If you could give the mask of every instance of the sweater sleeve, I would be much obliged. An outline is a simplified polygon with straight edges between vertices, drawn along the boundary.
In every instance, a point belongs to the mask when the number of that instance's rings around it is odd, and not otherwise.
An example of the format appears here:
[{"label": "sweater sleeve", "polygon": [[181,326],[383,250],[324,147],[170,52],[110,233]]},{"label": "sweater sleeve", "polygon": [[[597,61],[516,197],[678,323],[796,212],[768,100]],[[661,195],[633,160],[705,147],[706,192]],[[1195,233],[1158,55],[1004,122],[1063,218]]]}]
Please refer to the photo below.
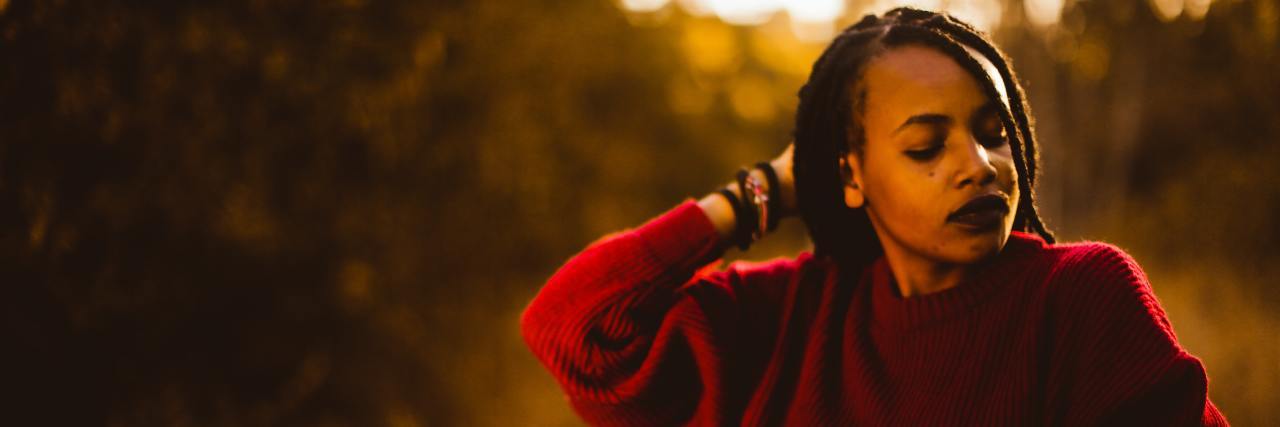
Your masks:
[{"label": "sweater sleeve", "polygon": [[604,237],[568,261],[550,279],[526,309],[521,320],[522,335],[531,350],[558,380],[575,410],[586,422],[597,425],[675,425],[689,422],[721,424],[720,415],[732,412],[726,391],[734,389],[734,375],[728,375],[735,358],[723,358],[735,348],[740,306],[733,288],[741,281],[741,271],[714,272],[710,265],[723,251],[713,225],[692,199],[636,229]]},{"label": "sweater sleeve", "polygon": [[1048,384],[1047,425],[1227,425],[1227,421],[1208,398],[1206,372],[1200,360],[1186,352],[1178,343],[1165,313],[1155,296],[1144,272],[1130,256],[1114,246],[1103,244],[1092,244],[1076,251],[1060,288],[1059,303]]}]

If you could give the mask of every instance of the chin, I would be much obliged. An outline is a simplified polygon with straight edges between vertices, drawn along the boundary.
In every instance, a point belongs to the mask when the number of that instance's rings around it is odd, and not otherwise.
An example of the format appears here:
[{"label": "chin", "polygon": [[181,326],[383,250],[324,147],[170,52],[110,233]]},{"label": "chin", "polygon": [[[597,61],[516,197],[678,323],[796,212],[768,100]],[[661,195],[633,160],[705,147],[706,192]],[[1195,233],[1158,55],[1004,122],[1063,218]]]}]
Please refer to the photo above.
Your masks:
[{"label": "chin", "polygon": [[959,264],[972,264],[986,260],[1000,253],[1008,239],[1010,234],[1008,226],[978,233],[962,232],[947,246],[949,252],[946,257]]}]

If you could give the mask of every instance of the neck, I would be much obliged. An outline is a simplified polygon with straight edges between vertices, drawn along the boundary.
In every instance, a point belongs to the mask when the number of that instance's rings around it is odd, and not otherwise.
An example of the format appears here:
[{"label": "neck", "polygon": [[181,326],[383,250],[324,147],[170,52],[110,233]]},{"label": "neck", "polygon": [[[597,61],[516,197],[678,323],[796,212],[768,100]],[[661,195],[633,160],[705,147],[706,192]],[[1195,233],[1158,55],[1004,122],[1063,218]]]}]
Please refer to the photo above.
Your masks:
[{"label": "neck", "polygon": [[885,253],[886,259],[895,279],[900,295],[905,298],[935,293],[958,286],[970,271],[970,266],[962,264],[943,264],[900,253]]}]

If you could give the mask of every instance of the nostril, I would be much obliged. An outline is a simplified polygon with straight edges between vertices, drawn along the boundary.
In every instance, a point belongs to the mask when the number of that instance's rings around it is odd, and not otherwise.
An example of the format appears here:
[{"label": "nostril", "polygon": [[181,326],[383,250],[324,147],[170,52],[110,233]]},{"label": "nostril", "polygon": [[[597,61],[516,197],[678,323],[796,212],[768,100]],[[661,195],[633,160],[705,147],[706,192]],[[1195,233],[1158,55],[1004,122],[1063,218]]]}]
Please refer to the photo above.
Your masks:
[{"label": "nostril", "polygon": [[985,186],[994,182],[998,177],[998,172],[994,165],[988,162],[984,162],[979,165],[973,165],[973,167],[965,172],[958,183],[959,188],[969,185]]},{"label": "nostril", "polygon": [[995,181],[997,177],[997,172],[995,168],[989,164],[988,164],[984,171],[987,172],[983,175],[983,179],[981,183],[984,185],[989,184]]}]

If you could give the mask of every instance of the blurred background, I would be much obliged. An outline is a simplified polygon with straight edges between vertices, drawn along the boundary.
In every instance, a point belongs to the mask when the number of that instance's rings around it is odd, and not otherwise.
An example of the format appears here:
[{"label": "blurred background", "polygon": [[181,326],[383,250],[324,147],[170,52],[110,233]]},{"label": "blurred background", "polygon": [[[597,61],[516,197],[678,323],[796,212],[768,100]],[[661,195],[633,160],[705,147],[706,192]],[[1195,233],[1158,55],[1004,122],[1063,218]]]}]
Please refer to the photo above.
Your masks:
[{"label": "blurred background", "polygon": [[[604,233],[630,227],[726,182],[738,166],[774,156],[789,141],[797,93],[817,55],[838,28],[901,3],[947,10],[989,32],[1012,57],[1038,120],[1044,166],[1039,198],[1048,224],[1065,240],[1106,240],[1131,251],[1147,271],[1182,343],[1208,366],[1211,397],[1237,425],[1280,424],[1280,135],[1280,5],[1275,1],[1201,0],[966,0],[962,1],[754,0],[425,1],[385,0],[170,2],[0,0],[0,278],[2,297],[4,417],[44,425],[358,425],[362,426],[579,425],[553,380],[526,349],[518,333],[518,316],[546,278],[570,256]],[[729,258],[791,256],[809,247],[801,224],[794,220],[749,253],[730,252]]]}]

